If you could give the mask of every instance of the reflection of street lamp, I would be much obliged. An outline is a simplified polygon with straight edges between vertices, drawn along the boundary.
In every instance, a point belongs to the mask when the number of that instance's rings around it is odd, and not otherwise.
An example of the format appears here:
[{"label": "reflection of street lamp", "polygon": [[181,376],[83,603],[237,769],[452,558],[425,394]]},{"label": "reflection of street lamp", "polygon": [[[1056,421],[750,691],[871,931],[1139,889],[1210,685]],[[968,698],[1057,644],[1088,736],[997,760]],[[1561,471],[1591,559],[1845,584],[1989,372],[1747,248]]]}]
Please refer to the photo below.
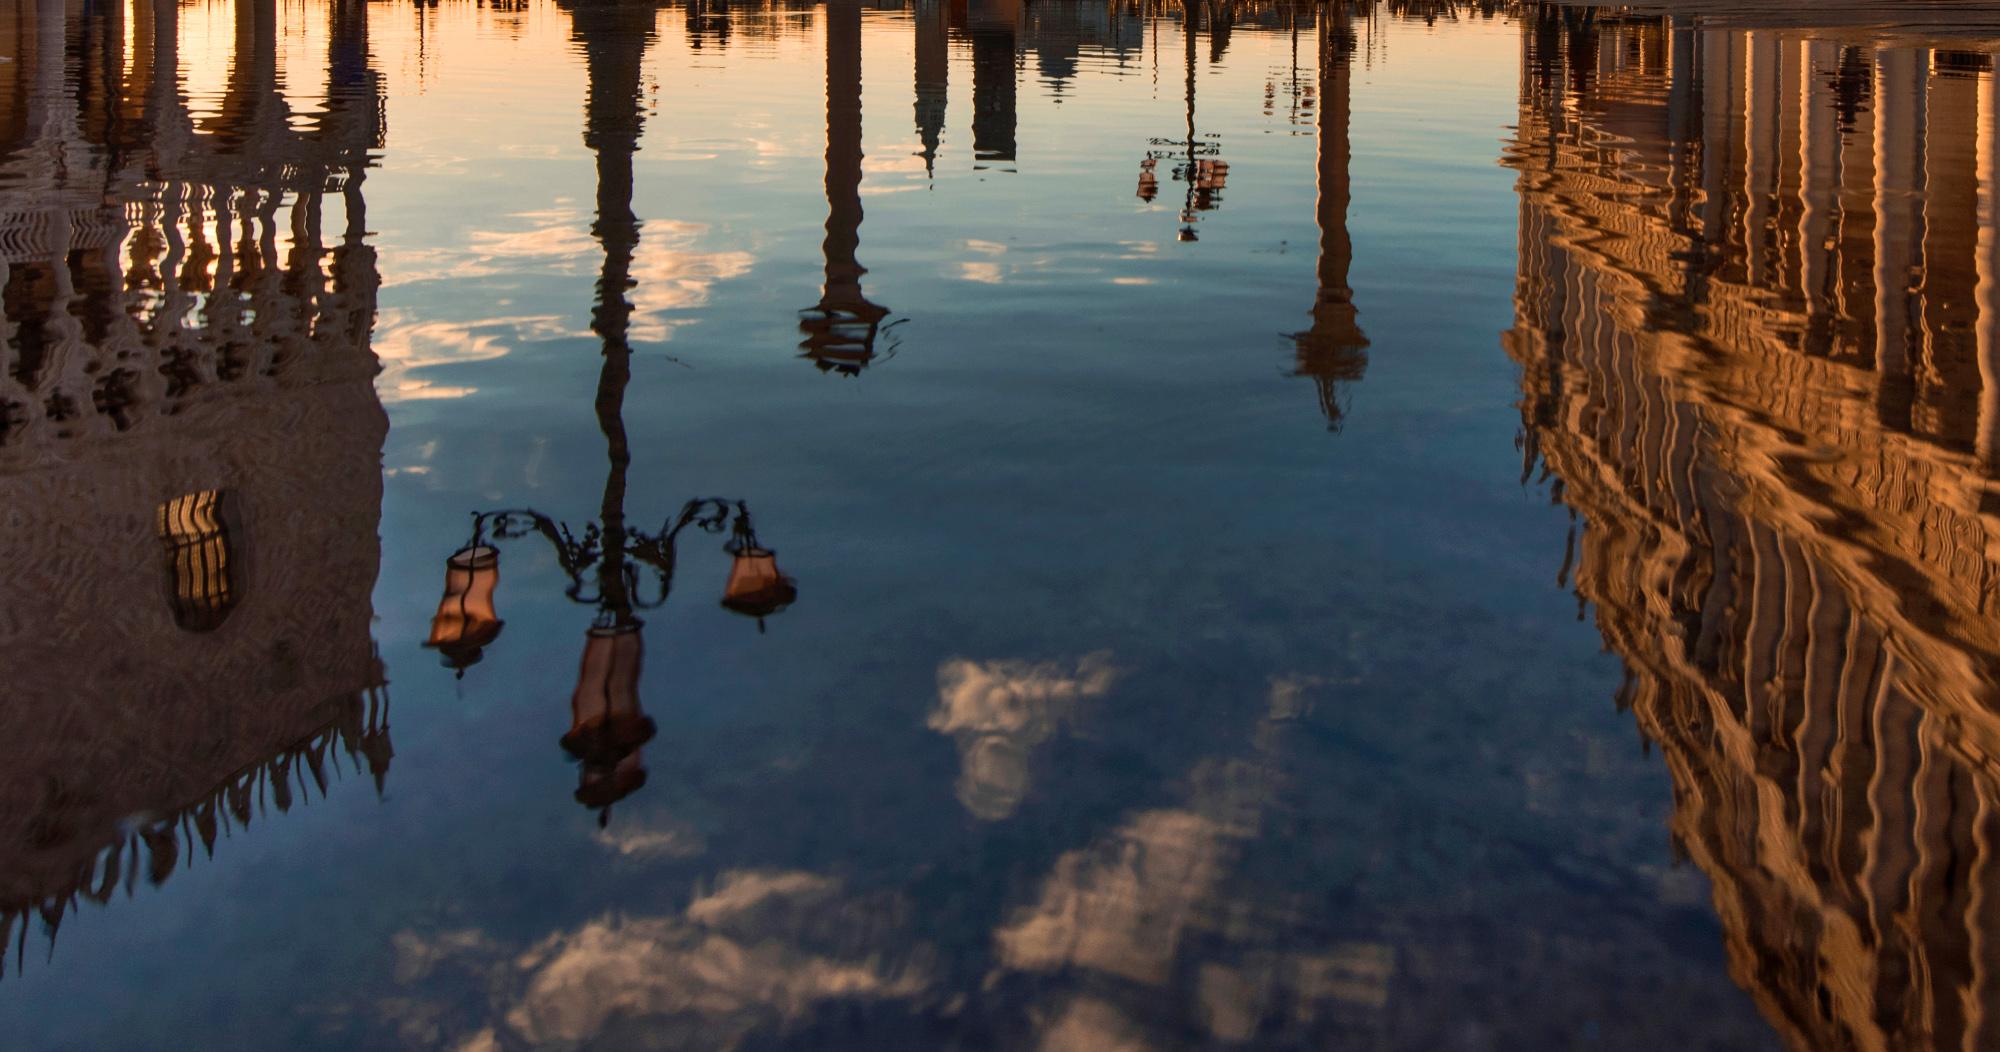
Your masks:
[{"label": "reflection of street lamp", "polygon": [[482,658],[484,648],[497,638],[504,624],[497,615],[493,598],[498,581],[498,550],[488,545],[474,544],[456,552],[448,559],[445,589],[432,622],[430,636],[424,645],[439,651],[459,675]]},{"label": "reflection of street lamp", "polygon": [[1220,207],[1230,165],[1219,157],[1221,146],[1212,135],[1204,137],[1196,132],[1196,14],[1193,3],[1185,6],[1183,28],[1185,43],[1185,132],[1183,138],[1154,138],[1141,166],[1138,195],[1144,201],[1151,202],[1158,194],[1158,179],[1154,169],[1160,159],[1175,159],[1172,177],[1186,186],[1177,239],[1186,243],[1199,240],[1195,225],[1202,213]]},{"label": "reflection of street lamp", "polygon": [[628,623],[593,626],[588,632],[577,685],[572,696],[572,723],[560,744],[581,766],[580,783],[575,795],[578,802],[600,811],[600,825],[608,822],[610,806],[644,785],[646,775],[639,749],[656,734],[656,723],[642,711],[638,688],[643,659],[642,625],[636,619]]},{"label": "reflection of street lamp", "polygon": [[1293,335],[1297,375],[1313,378],[1328,431],[1339,431],[1345,414],[1340,401],[1341,385],[1359,381],[1367,371],[1369,341],[1359,324],[1350,277],[1354,248],[1347,224],[1351,196],[1351,156],[1350,125],[1352,57],[1357,45],[1349,11],[1343,3],[1323,7],[1318,28],[1320,73],[1315,220],[1320,232],[1316,292],[1309,329]]},{"label": "reflection of street lamp", "polygon": [[830,0],[827,6],[827,132],[825,188],[829,207],[823,246],[825,277],[820,302],[800,313],[801,353],[823,372],[855,377],[878,358],[877,344],[890,310],[867,299],[861,284],[867,269],[857,260],[863,211],[860,193],[863,160],[861,91],[862,63],[860,0]]},{"label": "reflection of street lamp", "polygon": [[[679,534],[691,525],[708,534],[731,533],[723,550],[733,557],[722,606],[762,622],[797,600],[797,583],[778,569],[774,552],[759,542],[746,504],[714,497],[690,500],[676,517],[652,532],[623,525],[621,471],[613,470],[613,488],[618,500],[607,503],[606,526],[588,522],[578,531],[532,508],[474,513],[472,537],[447,561],[446,586],[426,645],[439,650],[460,676],[501,633],[492,595],[498,582],[499,543],[535,536],[549,543],[568,582],[564,594],[572,601],[596,608],[571,700],[572,722],[561,744],[582,765],[577,800],[599,811],[606,822],[610,805],[644,785],[645,770],[638,751],[655,733],[655,724],[643,711],[638,686],[643,665],[643,621],[636,612],[661,606],[671,594]],[[651,567],[654,584],[650,597],[642,586],[642,567]]]},{"label": "reflection of street lamp", "polygon": [[[446,595],[432,626],[433,645],[463,669],[450,646],[462,654],[468,639],[489,645],[500,629],[490,599],[498,577],[498,545],[533,535],[548,543],[568,581],[565,596],[595,609],[571,702],[571,724],[560,742],[581,766],[576,799],[608,820],[608,807],[645,784],[641,747],[656,733],[653,721],[642,712],[639,684],[643,661],[642,621],[636,612],[660,606],[670,594],[676,561],[676,540],[689,525],[711,534],[730,529],[729,554],[769,553],[758,544],[745,503],[715,498],[689,500],[678,515],[653,532],[628,527],[625,510],[631,451],[622,413],[631,374],[630,304],[626,296],[641,225],[632,208],[633,162],[642,123],[639,107],[641,71],[657,12],[644,4],[572,4],[569,14],[589,67],[584,142],[597,156],[597,217],[591,231],[604,250],[591,328],[602,340],[603,361],[595,397],[596,416],[606,444],[608,467],[597,518],[577,530],[533,508],[474,512],[471,537],[447,567]],[[796,586],[770,563],[740,595],[758,617],[774,613],[796,597]],[[652,568],[653,595],[645,596],[643,566]],[[733,572],[725,604],[739,597]]]},{"label": "reflection of street lamp", "polygon": [[776,565],[775,552],[754,545],[754,540],[750,547],[737,547],[722,606],[734,612],[756,618],[761,632],[764,618],[781,611],[797,599],[797,589],[793,579],[783,574]]}]

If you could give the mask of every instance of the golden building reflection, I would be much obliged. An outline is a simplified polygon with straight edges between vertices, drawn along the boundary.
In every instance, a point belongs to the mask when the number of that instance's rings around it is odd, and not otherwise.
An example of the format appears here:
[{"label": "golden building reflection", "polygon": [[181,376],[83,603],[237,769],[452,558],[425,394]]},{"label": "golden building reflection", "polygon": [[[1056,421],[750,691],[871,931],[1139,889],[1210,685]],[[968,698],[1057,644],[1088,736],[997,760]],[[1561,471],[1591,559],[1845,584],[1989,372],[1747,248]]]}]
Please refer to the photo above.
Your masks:
[{"label": "golden building reflection", "polygon": [[1523,19],[1520,129],[1507,160],[1519,172],[1520,222],[1516,322],[1504,345],[1522,369],[1525,462],[1581,520],[1563,571],[1628,669],[1618,701],[1662,750],[1675,787],[1674,843],[1710,878],[1734,976],[1797,1049],[1990,1047],[2000,1040],[2000,974],[1991,951],[2000,935],[2000,771],[2000,571],[1993,454],[2000,409],[1995,187],[1999,90],[1989,57],[1840,33],[1710,27],[1672,18],[1548,9]]},{"label": "golden building reflection", "polygon": [[372,388],[377,362],[369,347],[379,280],[360,192],[370,152],[382,143],[382,91],[367,46],[368,6],[346,1],[326,9],[325,103],[307,113],[287,103],[273,0],[236,3],[220,95],[195,100],[183,80],[181,5],[18,0],[0,6],[0,34],[20,45],[0,75],[0,508],[5,508],[10,570],[0,581],[0,652],[7,656],[5,706],[0,706],[0,941],[25,945],[34,916],[49,936],[80,900],[103,902],[144,877],[157,884],[232,829],[326,787],[346,767],[368,770],[379,787],[392,758],[384,671],[370,635],[386,418]]}]

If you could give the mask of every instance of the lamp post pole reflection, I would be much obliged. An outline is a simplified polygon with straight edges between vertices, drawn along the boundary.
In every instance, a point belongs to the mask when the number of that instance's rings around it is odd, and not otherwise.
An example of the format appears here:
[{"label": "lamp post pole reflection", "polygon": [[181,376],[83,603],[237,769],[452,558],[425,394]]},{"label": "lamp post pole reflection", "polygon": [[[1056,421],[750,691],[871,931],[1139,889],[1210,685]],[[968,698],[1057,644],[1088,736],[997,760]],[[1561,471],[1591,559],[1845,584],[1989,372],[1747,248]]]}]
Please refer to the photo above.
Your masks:
[{"label": "lamp post pole reflection", "polygon": [[598,517],[577,530],[538,509],[524,508],[474,512],[470,539],[447,559],[445,588],[426,642],[461,677],[499,637],[504,624],[495,605],[502,543],[535,536],[550,545],[567,580],[566,598],[594,609],[571,702],[571,723],[560,744],[582,766],[576,799],[608,822],[610,806],[640,788],[647,778],[640,749],[655,735],[655,725],[642,709],[639,686],[643,663],[643,611],[664,605],[672,590],[678,537],[688,528],[730,536],[723,548],[733,560],[721,605],[762,622],[797,599],[796,584],[777,567],[776,554],[758,540],[746,503],[718,497],[693,498],[654,532],[628,526],[625,510],[630,450],[622,413],[631,374],[629,274],[641,227],[632,206],[633,160],[641,128],[640,87],[644,51],[652,36],[654,9],[635,5],[579,5],[571,11],[575,35],[586,53],[589,76],[585,141],[597,156],[597,215],[592,231],[605,253],[591,322],[604,356],[595,398],[595,413],[606,444],[608,466]]},{"label": "lamp post pole reflection", "polygon": [[1320,107],[1318,115],[1316,222],[1320,232],[1316,294],[1309,329],[1293,335],[1297,359],[1295,375],[1310,377],[1318,388],[1320,406],[1330,432],[1340,430],[1343,414],[1339,399],[1339,384],[1359,381],[1366,371],[1369,342],[1359,324],[1349,279],[1354,250],[1348,227],[1351,152],[1350,121],[1352,57],[1357,45],[1349,9],[1343,1],[1323,5],[1319,14]]},{"label": "lamp post pole reflection", "polygon": [[818,304],[800,313],[801,354],[824,372],[856,376],[876,358],[876,341],[890,310],[867,299],[860,282],[867,270],[858,262],[859,234],[863,213],[860,191],[862,176],[862,45],[860,0],[829,0],[826,9],[826,48],[827,132],[825,185],[828,207],[824,244],[825,274],[822,296]]}]

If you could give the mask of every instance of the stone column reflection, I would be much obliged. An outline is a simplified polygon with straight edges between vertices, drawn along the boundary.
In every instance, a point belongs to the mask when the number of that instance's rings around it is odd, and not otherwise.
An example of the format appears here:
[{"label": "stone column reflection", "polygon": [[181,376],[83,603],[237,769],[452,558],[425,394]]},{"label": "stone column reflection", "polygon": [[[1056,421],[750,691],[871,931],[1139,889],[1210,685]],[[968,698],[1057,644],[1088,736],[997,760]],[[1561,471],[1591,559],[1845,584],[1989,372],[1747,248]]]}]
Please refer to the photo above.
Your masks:
[{"label": "stone column reflection", "polygon": [[1978,100],[1976,161],[1979,196],[1979,211],[1976,256],[1977,286],[1976,354],[1981,384],[1976,437],[1976,451],[1982,468],[1990,475],[2000,473],[2000,187],[1995,184],[2000,175],[2000,68],[1981,79]]},{"label": "stone column reflection", "polygon": [[1802,90],[1799,97],[1801,137],[1800,152],[1802,209],[1800,223],[1800,281],[1808,316],[1809,348],[1824,352],[1828,315],[1831,306],[1830,263],[1834,252],[1832,222],[1837,200],[1838,156],[1837,109],[1831,80],[1833,64],[1838,61],[1838,46],[1828,41],[1808,40],[1798,43]]},{"label": "stone column reflection", "polygon": [[1923,240],[1921,197],[1923,188],[1922,153],[1925,134],[1928,50],[1900,47],[1880,50],[1876,66],[1875,175],[1875,354],[1879,385],[1877,406],[1885,426],[1908,429],[1912,399],[1910,358],[1912,289]]}]

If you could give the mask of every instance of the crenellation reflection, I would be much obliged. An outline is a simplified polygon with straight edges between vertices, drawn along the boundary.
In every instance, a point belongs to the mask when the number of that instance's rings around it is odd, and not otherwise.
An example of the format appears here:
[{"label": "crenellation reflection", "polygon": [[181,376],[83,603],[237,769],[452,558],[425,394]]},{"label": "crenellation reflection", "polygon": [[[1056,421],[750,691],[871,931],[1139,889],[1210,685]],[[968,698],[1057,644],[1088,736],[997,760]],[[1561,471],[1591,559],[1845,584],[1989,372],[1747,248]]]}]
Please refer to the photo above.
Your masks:
[{"label": "crenellation reflection", "polygon": [[1524,21],[1521,123],[1508,160],[1519,172],[1520,256],[1515,323],[1505,345],[1522,370],[1524,463],[1583,521],[1568,573],[1629,675],[1617,701],[1662,750],[1675,786],[1674,843],[1710,877],[1734,977],[1798,1049],[1980,1047],[1994,1043],[2000,1000],[1988,949],[2000,918],[1990,893],[2000,782],[2000,647],[1992,434],[1994,415],[1994,77],[1984,59],[1866,35],[1716,27],[1678,19],[1543,11]]}]

